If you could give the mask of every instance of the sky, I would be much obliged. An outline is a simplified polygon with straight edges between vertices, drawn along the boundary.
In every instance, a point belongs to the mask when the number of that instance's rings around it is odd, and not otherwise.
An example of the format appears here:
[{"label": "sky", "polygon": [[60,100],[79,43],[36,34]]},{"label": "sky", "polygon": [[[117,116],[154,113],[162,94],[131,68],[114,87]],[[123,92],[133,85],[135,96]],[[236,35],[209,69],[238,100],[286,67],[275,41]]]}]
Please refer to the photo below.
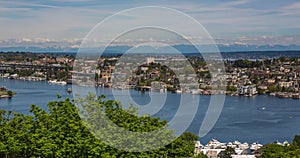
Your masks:
[{"label": "sky", "polygon": [[[14,1],[8,0],[2,0],[0,3],[0,48],[25,46],[78,48],[82,41],[93,27],[106,18],[120,11],[136,7],[147,6],[155,6],[171,8],[182,12],[192,17],[202,24],[212,37],[217,44],[230,45],[236,44],[241,45],[300,45],[300,1],[296,0],[213,0],[206,1],[202,0],[174,0],[170,1],[162,0],[143,1],[139,0],[46,0],[18,0]],[[119,44],[132,45],[135,43],[130,43],[135,39],[128,39],[119,42]],[[122,23],[126,23],[126,19],[122,19]],[[164,21],[158,17],[158,20]],[[121,27],[118,25],[113,27]]]}]

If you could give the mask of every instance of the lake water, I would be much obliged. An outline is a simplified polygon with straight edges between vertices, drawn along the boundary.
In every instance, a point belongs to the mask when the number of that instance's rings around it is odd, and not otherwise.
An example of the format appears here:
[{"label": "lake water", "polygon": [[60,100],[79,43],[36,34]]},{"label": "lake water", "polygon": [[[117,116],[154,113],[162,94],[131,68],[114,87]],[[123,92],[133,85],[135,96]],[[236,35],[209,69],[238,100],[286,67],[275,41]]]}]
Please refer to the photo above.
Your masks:
[{"label": "lake water", "polygon": [[[282,99],[265,95],[259,95],[261,96],[250,97],[226,96],[225,104],[219,119],[212,130],[204,137],[199,140],[205,144],[212,138],[218,139],[220,141],[227,142],[237,140],[250,143],[259,141],[258,142],[263,144],[270,143],[277,140],[280,141],[288,140],[290,143],[295,134],[300,134],[300,100],[290,99]],[[0,78],[0,86],[4,86],[17,93],[12,99],[0,99],[0,109],[10,110],[26,114],[29,114],[30,105],[34,104],[46,109],[48,101],[52,101],[57,99],[56,94],[60,94],[63,98],[68,97],[72,98],[74,96],[67,93],[67,88],[72,87],[71,85],[62,86],[60,85],[53,85],[46,82],[38,82],[6,79]],[[180,94],[168,93],[165,105],[154,117],[158,116],[162,119],[171,120],[177,110],[180,99]],[[199,108],[193,121],[187,130],[196,134],[197,135],[210,100],[210,96],[200,96]],[[149,92],[142,93],[134,90],[130,90],[131,97],[136,102],[140,104],[146,104],[150,101]],[[106,95],[108,99],[113,99],[113,95],[111,89],[107,88],[97,88],[97,93]]]}]

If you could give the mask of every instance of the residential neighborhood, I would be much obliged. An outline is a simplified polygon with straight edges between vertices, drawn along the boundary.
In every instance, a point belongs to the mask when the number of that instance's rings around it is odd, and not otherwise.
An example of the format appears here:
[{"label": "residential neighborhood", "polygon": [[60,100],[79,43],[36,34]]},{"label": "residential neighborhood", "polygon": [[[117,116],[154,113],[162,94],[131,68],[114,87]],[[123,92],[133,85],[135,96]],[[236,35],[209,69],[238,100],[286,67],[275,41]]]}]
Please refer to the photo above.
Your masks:
[{"label": "residential neighborhood", "polygon": [[[87,60],[75,59],[75,55],[58,54],[60,55],[50,54],[24,53],[7,54],[2,53],[0,57],[0,77],[15,79],[37,81],[46,81],[55,84],[68,84],[91,85],[109,87],[121,89],[129,89],[150,90],[158,92],[164,92],[169,91],[177,93],[186,93],[207,95],[216,94],[226,94],[234,96],[253,96],[261,94],[266,94],[283,98],[289,98],[300,99],[300,58],[289,58],[283,57],[271,59],[243,60],[245,59],[225,59],[221,61],[213,61],[216,62],[224,62],[225,72],[223,76],[220,69],[220,74],[211,74],[208,68],[213,66],[211,61],[206,61],[200,56],[191,55],[186,58],[178,55],[134,55],[128,61],[119,60],[121,56],[114,56],[102,57],[97,60],[91,59]],[[226,84],[217,84],[221,81]],[[77,65],[73,66],[76,60]],[[213,58],[208,60],[214,60]]]}]

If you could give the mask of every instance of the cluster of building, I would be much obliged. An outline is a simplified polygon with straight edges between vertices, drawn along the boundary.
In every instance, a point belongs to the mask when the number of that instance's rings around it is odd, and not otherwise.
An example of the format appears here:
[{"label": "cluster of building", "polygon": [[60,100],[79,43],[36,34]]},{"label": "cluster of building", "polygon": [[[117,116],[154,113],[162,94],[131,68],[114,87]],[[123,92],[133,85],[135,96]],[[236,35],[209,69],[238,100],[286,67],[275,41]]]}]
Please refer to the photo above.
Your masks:
[{"label": "cluster of building", "polygon": [[252,61],[252,63],[260,63],[254,66],[243,66],[242,64],[238,65],[236,61],[232,61],[228,62],[227,75],[227,82],[229,86],[236,87],[237,91],[232,93],[234,95],[240,95],[251,96],[251,95],[268,93],[271,95],[280,97],[285,98],[300,98],[300,59],[296,58],[285,58],[281,59],[269,59],[258,61]]},{"label": "cluster of building", "polygon": [[9,54],[4,52],[0,58],[0,77],[5,78],[25,80],[36,81],[50,81],[54,83],[62,83],[62,81],[67,81],[67,79],[71,78],[69,71],[74,63],[74,58],[70,56],[50,54],[45,54],[23,53],[13,53]]},{"label": "cluster of building", "polygon": [[248,96],[252,96],[258,94],[258,92],[255,85],[249,85],[245,86],[239,86],[237,89],[237,93],[240,95]]},{"label": "cluster of building", "polygon": [[[300,59],[291,59],[287,58],[282,61],[279,59],[269,59],[258,61],[249,61],[252,62],[257,62],[261,64],[250,67],[237,66],[235,61],[228,61],[224,60],[226,68],[226,77],[222,76],[212,76],[222,81],[226,80],[227,86],[226,90],[221,91],[214,87],[213,81],[207,65],[199,66],[198,62],[204,62],[199,58],[195,59],[194,57],[189,58],[194,69],[194,72],[188,70],[188,66],[183,66],[184,61],[175,56],[160,56],[158,57],[146,57],[136,63],[140,64],[138,70],[131,71],[131,78],[123,82],[123,85],[127,85],[127,88],[142,85],[150,89],[152,84],[150,83],[155,81],[164,82],[161,87],[161,90],[165,88],[180,93],[205,94],[209,94],[224,93],[232,95],[253,96],[259,94],[263,94],[268,93],[272,95],[284,98],[290,97],[291,98],[300,98]],[[115,73],[115,65],[107,65],[100,69],[101,74],[99,74],[100,78],[104,78],[104,80],[99,80],[101,84],[110,86],[111,80],[121,76],[125,77],[126,73],[119,72]],[[198,83],[198,88],[191,88],[190,83]],[[125,63],[124,69],[130,69],[129,63]],[[172,68],[162,69],[161,65],[171,66]],[[108,60],[118,60],[115,58],[111,59],[105,59]],[[152,87],[153,89],[157,89],[157,87]],[[102,64],[106,61],[103,59]],[[175,72],[181,72],[179,74]]]},{"label": "cluster of building", "polygon": [[[220,142],[216,139],[212,139],[205,145],[201,145],[200,141],[196,141],[195,146],[195,155],[202,153],[208,157],[209,158],[219,158],[224,152],[230,148],[235,151],[229,155],[233,158],[253,158],[260,157],[261,153],[261,149],[263,145],[256,142],[249,144],[247,142],[243,143],[237,141],[225,143]],[[278,142],[274,142],[279,145],[288,146],[290,145],[288,141],[284,141],[283,143]]]},{"label": "cluster of building", "polygon": [[[212,62],[225,62],[225,67],[226,75],[210,74],[209,67],[202,57],[189,56],[186,58],[179,55],[135,55],[129,58],[131,60],[122,60],[122,57],[104,57],[97,60],[76,59],[78,64],[74,70],[75,56],[40,54],[23,54],[23,56],[17,54],[14,56],[0,56],[0,77],[28,80],[49,81],[53,83],[63,84],[70,83],[84,85],[93,85],[111,87],[120,89],[135,88],[143,90],[152,90],[158,92],[172,91],[179,93],[204,94],[208,95],[221,93],[223,94],[249,96],[268,93],[269,95],[285,98],[300,98],[300,58],[290,58],[270,59],[250,61],[251,60],[229,60],[225,59],[221,61],[217,60]],[[215,87],[213,83],[223,81],[228,85],[225,87]]]}]

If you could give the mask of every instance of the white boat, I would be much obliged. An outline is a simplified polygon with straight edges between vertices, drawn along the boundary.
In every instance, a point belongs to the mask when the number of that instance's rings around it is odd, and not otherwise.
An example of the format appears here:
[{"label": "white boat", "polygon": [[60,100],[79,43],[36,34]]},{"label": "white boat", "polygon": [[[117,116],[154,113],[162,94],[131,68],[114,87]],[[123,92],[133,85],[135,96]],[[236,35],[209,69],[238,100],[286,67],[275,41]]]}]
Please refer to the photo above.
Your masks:
[{"label": "white boat", "polygon": [[288,141],[286,139],[283,143],[284,146],[289,146],[290,145]]},{"label": "white boat", "polygon": [[197,91],[199,90],[191,90],[191,94],[195,95],[200,93]]},{"label": "white boat", "polygon": [[227,147],[230,147],[235,149],[237,146],[235,145],[231,142],[230,141],[227,145]]},{"label": "white boat", "polygon": [[151,88],[151,92],[158,92],[163,93],[168,91],[164,88]]},{"label": "white boat", "polygon": [[182,93],[182,91],[180,90],[176,90],[175,93]]},{"label": "white boat", "polygon": [[196,149],[200,149],[204,146],[199,142],[201,141],[196,141],[195,146]]},{"label": "white boat", "polygon": [[284,145],[282,143],[277,140],[275,143],[278,145]]},{"label": "white boat", "polygon": [[260,149],[263,145],[260,144],[256,142],[252,143],[250,146],[250,150],[254,151]]},{"label": "white boat", "polygon": [[268,95],[272,96],[276,96],[276,93],[271,93]]},{"label": "white boat", "polygon": [[222,148],[226,148],[226,144],[224,143],[222,143],[215,139],[211,139],[213,140],[209,141],[207,145],[206,146],[206,147],[211,149],[215,149],[220,148],[218,149]]},{"label": "white boat", "polygon": [[52,84],[56,84],[57,82],[57,80],[49,80],[48,82]]},{"label": "white boat", "polygon": [[65,85],[68,83],[65,81],[58,81],[58,84]]},{"label": "white boat", "polygon": [[240,145],[242,143],[238,141],[234,141],[233,144],[238,145]]},{"label": "white boat", "polygon": [[243,150],[249,149],[249,144],[245,142],[245,143],[239,145],[239,148]]},{"label": "white boat", "polygon": [[52,84],[57,84],[66,85],[68,83],[65,81],[61,81],[53,80],[49,80],[51,81],[47,81]]}]

